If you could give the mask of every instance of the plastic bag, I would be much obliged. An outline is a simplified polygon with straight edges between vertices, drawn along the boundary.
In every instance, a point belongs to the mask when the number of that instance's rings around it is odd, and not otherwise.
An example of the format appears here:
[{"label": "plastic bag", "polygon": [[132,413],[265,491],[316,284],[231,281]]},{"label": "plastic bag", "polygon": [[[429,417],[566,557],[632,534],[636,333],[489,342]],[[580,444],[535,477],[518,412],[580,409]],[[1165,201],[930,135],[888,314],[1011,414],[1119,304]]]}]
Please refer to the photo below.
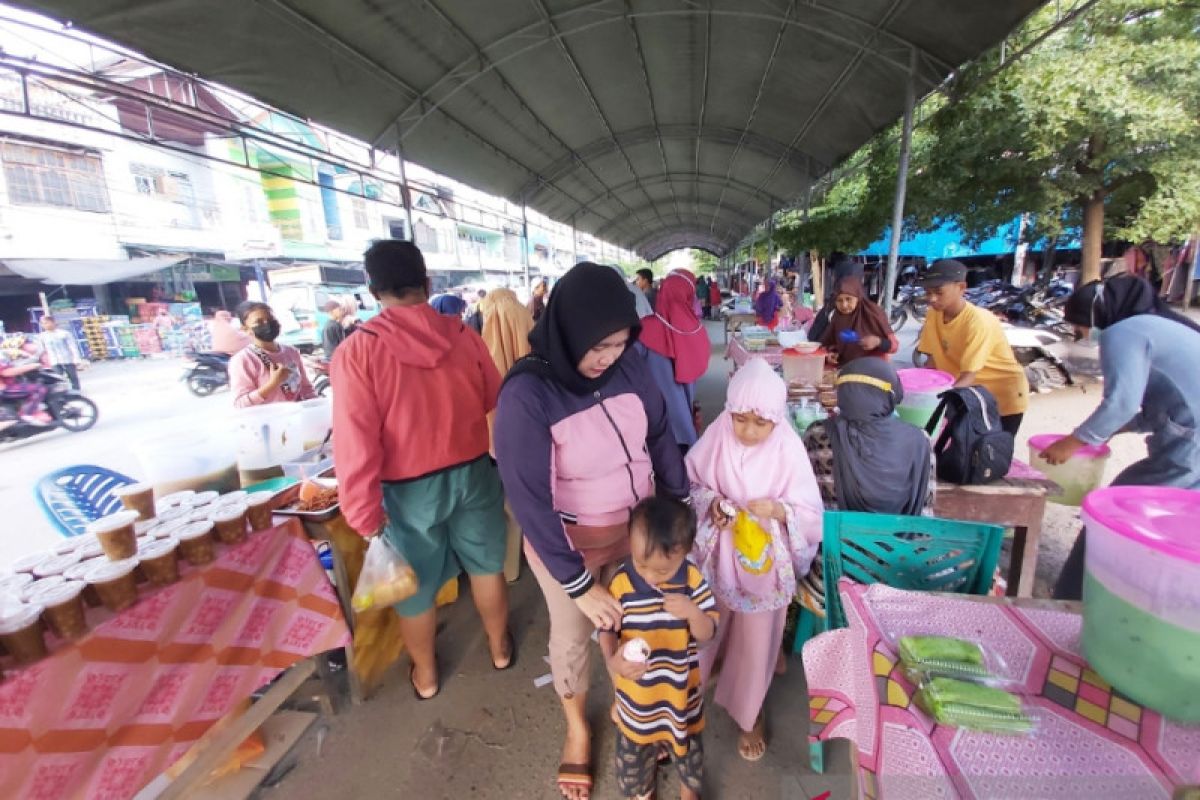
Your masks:
[{"label": "plastic bag", "polygon": [[361,572],[351,599],[352,608],[359,613],[375,608],[386,607],[403,601],[415,595],[420,585],[415,572],[406,559],[389,545],[384,536],[375,536],[369,543]]},{"label": "plastic bag", "polygon": [[737,560],[743,569],[752,574],[759,575],[767,573],[772,568],[771,547],[772,539],[770,534],[755,520],[743,511],[739,511],[735,518],[732,533]]}]

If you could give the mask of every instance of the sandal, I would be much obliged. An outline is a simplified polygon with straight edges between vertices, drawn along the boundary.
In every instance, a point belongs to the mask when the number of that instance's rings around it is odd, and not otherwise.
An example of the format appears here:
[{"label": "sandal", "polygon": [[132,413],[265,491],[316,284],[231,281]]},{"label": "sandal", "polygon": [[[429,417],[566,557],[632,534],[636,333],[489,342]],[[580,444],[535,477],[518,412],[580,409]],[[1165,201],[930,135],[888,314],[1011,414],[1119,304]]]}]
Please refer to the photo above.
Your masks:
[{"label": "sandal", "polygon": [[[440,680],[432,695],[427,696],[421,693],[414,680],[415,664],[410,664],[409,679],[410,685],[418,701],[426,701],[435,698],[440,692]],[[436,669],[436,661],[435,666]]]},{"label": "sandal", "polygon": [[557,785],[560,793],[564,798],[568,797],[568,789],[583,789],[583,798],[589,798],[593,782],[589,764],[577,764],[564,762],[559,764],[557,778]]},{"label": "sandal", "polygon": [[497,671],[505,671],[511,669],[515,664],[517,660],[517,650],[516,641],[510,630],[506,630],[505,637],[508,643],[508,648],[509,654],[508,663],[503,666],[497,666],[493,660],[493,669]]}]

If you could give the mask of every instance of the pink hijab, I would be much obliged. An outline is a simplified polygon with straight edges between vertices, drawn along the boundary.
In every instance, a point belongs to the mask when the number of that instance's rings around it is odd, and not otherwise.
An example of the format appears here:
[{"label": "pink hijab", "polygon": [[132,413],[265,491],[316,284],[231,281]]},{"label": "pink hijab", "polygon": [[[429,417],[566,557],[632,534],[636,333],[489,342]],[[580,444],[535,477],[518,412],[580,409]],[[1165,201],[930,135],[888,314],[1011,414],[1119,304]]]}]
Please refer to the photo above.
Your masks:
[{"label": "pink hijab", "polygon": [[[743,509],[751,500],[763,498],[774,499],[800,512],[807,512],[819,519],[823,509],[820,493],[805,447],[787,418],[787,386],[763,358],[753,358],[729,382],[725,409],[690,450],[685,459],[690,480],[717,492]],[[756,447],[746,447],[738,441],[733,431],[731,414],[749,412],[777,423],[772,434]]]},{"label": "pink hijab", "polygon": [[693,383],[707,371],[712,346],[702,322],[698,319],[694,306],[697,301],[694,278],[686,270],[675,270],[665,277],[657,294],[655,314],[641,320],[642,329],[638,340],[647,348],[672,360],[676,382],[684,385]]}]

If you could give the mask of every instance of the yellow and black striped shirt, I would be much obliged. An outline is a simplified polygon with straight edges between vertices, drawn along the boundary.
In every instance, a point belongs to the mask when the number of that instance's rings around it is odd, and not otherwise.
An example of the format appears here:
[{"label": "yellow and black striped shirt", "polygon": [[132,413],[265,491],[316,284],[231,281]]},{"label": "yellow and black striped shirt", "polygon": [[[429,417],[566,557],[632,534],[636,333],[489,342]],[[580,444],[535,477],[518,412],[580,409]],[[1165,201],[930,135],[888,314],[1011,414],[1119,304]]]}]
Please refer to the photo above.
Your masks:
[{"label": "yellow and black striped shirt", "polygon": [[610,592],[623,606],[619,647],[636,638],[644,639],[650,647],[647,672],[637,681],[617,677],[615,685],[619,728],[626,737],[638,744],[671,743],[676,754],[682,756],[687,753],[689,737],[699,733],[704,728],[703,701],[696,641],[686,621],[665,612],[663,600],[665,592],[685,593],[717,623],[718,615],[714,596],[698,568],[686,559],[678,573],[668,582],[656,588],[644,581],[629,562],[622,565],[610,585]]}]

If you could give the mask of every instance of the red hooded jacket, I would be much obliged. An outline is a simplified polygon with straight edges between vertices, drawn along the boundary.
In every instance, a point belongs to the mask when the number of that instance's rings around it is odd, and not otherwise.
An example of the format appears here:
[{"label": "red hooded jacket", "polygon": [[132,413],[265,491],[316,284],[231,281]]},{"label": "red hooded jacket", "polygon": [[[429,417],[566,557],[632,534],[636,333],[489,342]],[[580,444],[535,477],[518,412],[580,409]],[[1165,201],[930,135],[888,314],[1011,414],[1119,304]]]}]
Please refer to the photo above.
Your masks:
[{"label": "red hooded jacket", "polygon": [[495,409],[501,378],[481,337],[459,319],[439,314],[426,303],[411,306],[391,307],[363,325],[337,349],[332,363],[334,450],[342,512],[350,526],[363,535],[374,533],[383,522],[382,482],[417,478],[471,461],[489,452],[488,413]]}]

